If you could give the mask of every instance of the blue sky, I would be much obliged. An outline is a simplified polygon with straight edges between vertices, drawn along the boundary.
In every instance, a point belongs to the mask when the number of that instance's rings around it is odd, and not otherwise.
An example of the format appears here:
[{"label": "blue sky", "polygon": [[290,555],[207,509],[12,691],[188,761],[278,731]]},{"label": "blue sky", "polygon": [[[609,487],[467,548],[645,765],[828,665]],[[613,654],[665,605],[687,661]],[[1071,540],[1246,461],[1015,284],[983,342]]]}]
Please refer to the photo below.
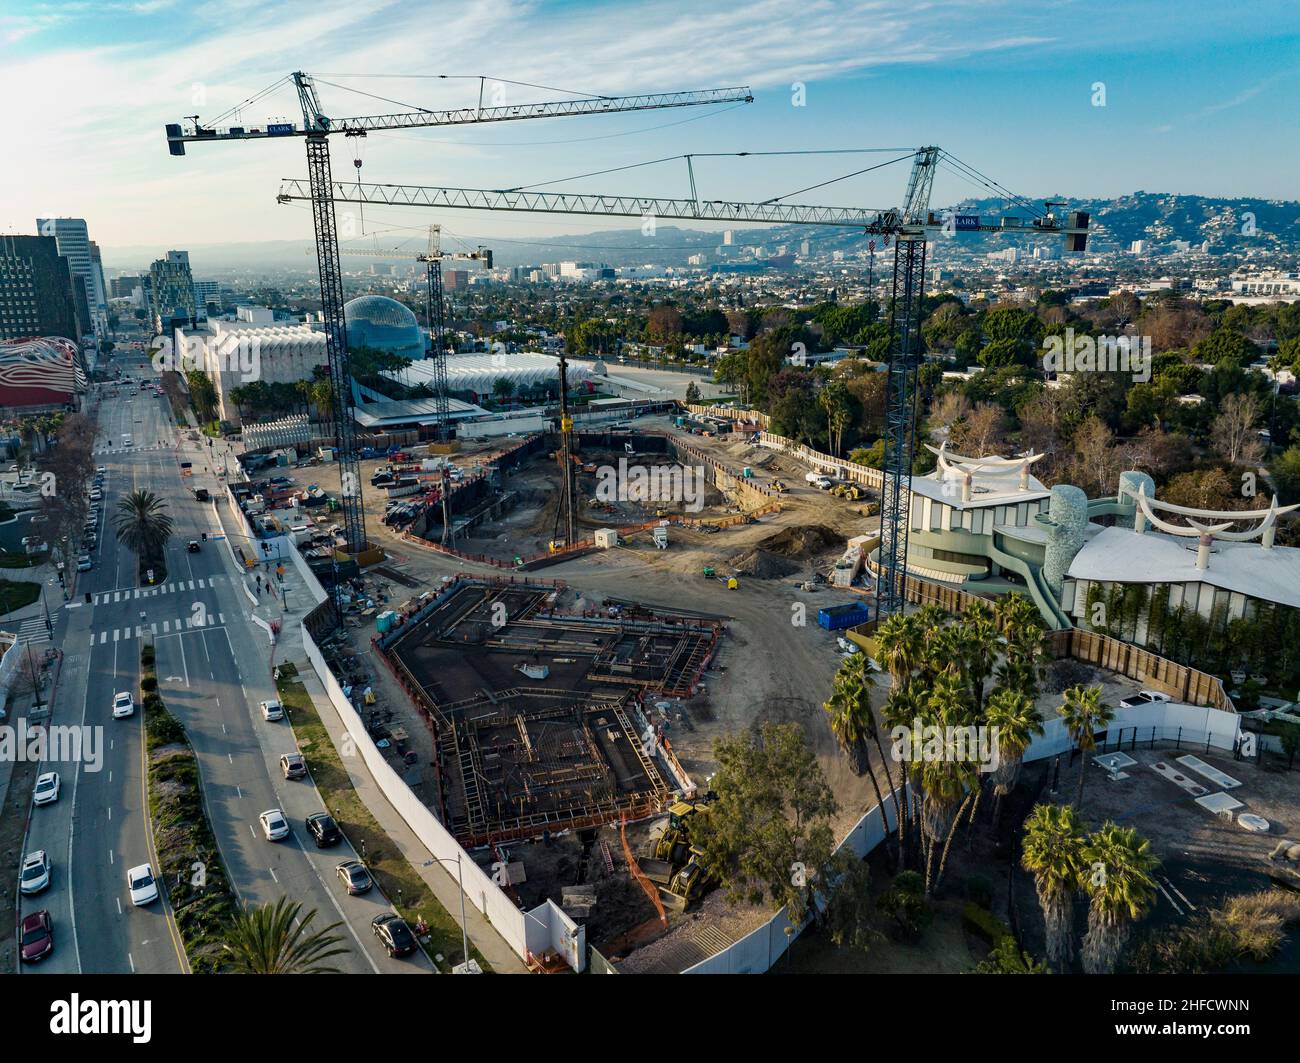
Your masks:
[{"label": "blue sky", "polygon": [[[688,152],[939,145],[1016,191],[1034,197],[1112,195],[1137,190],[1300,199],[1300,147],[1294,134],[1300,90],[1300,4],[1257,0],[1247,6],[1191,1],[1042,0],[1031,4],[977,0],[757,0],[747,3],[480,0],[413,3],[358,0],[51,3],[0,1],[0,99],[5,100],[8,165],[0,169],[0,232],[31,232],[36,216],[83,215],[101,245],[175,247],[225,241],[302,238],[310,232],[305,212],[273,203],[280,177],[303,175],[302,142],[203,145],[178,160],[167,155],[161,127],[185,114],[215,116],[296,68],[394,100],[436,108],[474,102],[477,82],[394,78],[394,74],[476,74],[607,94],[750,84],[758,100],[748,106],[413,131],[369,137],[360,150],[366,180],[506,188]],[[701,196],[762,199],[823,181],[874,161],[862,156],[809,156],[783,159],[703,160],[696,164]],[[367,229],[440,223],[463,234],[540,236],[598,229],[599,219],[445,214],[387,209],[367,211]],[[894,167],[807,193],[802,201],[886,207],[900,200],[906,172]],[[685,194],[685,164],[675,163],[575,182],[564,187],[615,192]],[[388,105],[322,85],[323,108],[337,115],[382,112]],[[242,113],[246,122],[298,112],[291,89]],[[940,177],[936,205],[976,191],[953,177]],[[351,179],[354,141],[334,147],[335,176]],[[550,93],[507,85],[507,102],[558,98]],[[806,105],[793,106],[794,83],[805,85]],[[1105,84],[1105,106],[1092,105],[1098,81]]]}]

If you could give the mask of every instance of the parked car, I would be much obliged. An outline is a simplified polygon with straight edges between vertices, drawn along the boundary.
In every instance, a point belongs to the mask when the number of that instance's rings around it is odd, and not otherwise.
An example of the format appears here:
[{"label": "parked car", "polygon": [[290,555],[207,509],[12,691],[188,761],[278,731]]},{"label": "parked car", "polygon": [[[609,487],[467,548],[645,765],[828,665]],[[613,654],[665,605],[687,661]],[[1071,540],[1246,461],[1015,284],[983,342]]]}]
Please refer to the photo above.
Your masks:
[{"label": "parked car", "polygon": [[1173,699],[1168,695],[1154,690],[1142,690],[1119,701],[1119,706],[1125,708],[1133,708],[1145,705],[1168,703]]},{"label": "parked car", "polygon": [[349,860],[336,865],[336,875],[344,885],[347,892],[351,895],[365,894],[373,887],[373,881],[366,867],[358,860]]},{"label": "parked car", "polygon": [[190,553],[196,553],[200,552],[200,544],[198,540],[190,539],[187,544],[187,551]]},{"label": "parked car", "polygon": [[28,895],[38,894],[50,886],[51,864],[45,850],[38,850],[27,855],[21,864],[19,887],[20,893]]},{"label": "parked car", "polygon": [[270,841],[278,841],[287,837],[290,832],[288,823],[281,810],[277,809],[270,809],[260,814],[259,819],[266,839]]},{"label": "parked car", "polygon": [[332,817],[326,813],[322,812],[307,817],[305,825],[317,848],[331,847],[342,842],[342,834]]},{"label": "parked car", "polygon": [[130,898],[133,905],[141,906],[151,903],[158,898],[159,894],[157,883],[150,864],[146,863],[127,870],[127,879]]},{"label": "parked car", "polygon": [[126,718],[132,716],[135,708],[132,694],[127,691],[115,693],[112,705],[112,718],[117,719]]},{"label": "parked car", "polygon": [[60,789],[60,778],[57,772],[46,772],[38,776],[33,793],[33,804],[38,805],[44,805],[57,801]]},{"label": "parked car", "polygon": [[280,765],[285,779],[295,779],[303,777],[307,774],[307,768],[304,756],[298,753],[280,755]]},{"label": "parked car", "polygon": [[78,557],[77,562],[77,571],[90,571],[93,567],[93,563],[91,559],[88,555],[83,554]]},{"label": "parked car", "polygon": [[404,919],[394,913],[389,912],[376,917],[372,922],[372,929],[391,957],[406,955],[415,950],[417,944],[414,936]]},{"label": "parked car", "polygon": [[39,910],[24,918],[20,926],[20,952],[21,961],[26,963],[37,962],[50,954],[54,947],[53,924],[49,912],[45,910]]},{"label": "parked car", "polygon": [[260,702],[260,708],[263,716],[266,721],[278,721],[283,719],[284,713],[282,704],[277,700],[272,699]]}]

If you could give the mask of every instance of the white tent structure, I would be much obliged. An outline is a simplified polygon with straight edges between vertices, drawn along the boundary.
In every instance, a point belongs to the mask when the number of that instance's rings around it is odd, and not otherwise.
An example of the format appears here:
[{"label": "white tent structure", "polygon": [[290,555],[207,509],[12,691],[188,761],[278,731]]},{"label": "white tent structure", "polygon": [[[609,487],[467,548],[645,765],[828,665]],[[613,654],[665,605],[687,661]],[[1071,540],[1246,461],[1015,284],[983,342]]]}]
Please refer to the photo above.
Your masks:
[{"label": "white tent structure", "polygon": [[[559,361],[557,357],[539,353],[525,352],[510,354],[501,353],[454,355],[447,357],[448,390],[452,393],[472,393],[476,395],[491,395],[496,381],[502,377],[512,382],[515,394],[547,386],[553,388],[558,385]],[[404,369],[386,373],[389,378],[407,386],[434,385],[434,359],[423,359],[412,363]],[[586,382],[595,375],[591,363],[567,361],[567,379],[570,387]]]}]

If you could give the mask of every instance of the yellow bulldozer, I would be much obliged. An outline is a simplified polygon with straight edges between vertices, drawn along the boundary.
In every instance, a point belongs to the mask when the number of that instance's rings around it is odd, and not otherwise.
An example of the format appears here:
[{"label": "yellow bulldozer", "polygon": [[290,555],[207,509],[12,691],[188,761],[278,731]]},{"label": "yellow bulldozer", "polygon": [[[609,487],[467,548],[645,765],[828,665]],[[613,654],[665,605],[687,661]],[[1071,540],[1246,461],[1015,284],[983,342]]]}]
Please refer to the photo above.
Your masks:
[{"label": "yellow bulldozer", "polygon": [[658,838],[652,855],[656,859],[666,861],[675,869],[686,863],[690,855],[689,831],[692,818],[697,815],[707,813],[709,805],[697,802],[679,801],[670,806],[668,823],[662,835]]},{"label": "yellow bulldozer", "polygon": [[683,867],[674,874],[668,886],[668,891],[683,902],[684,907],[688,907],[703,898],[717,883],[702,862],[703,852],[695,846],[690,849],[690,857]]},{"label": "yellow bulldozer", "polygon": [[846,483],[835,486],[831,491],[832,495],[846,499],[850,501],[859,501],[863,496],[863,491],[857,484]]}]

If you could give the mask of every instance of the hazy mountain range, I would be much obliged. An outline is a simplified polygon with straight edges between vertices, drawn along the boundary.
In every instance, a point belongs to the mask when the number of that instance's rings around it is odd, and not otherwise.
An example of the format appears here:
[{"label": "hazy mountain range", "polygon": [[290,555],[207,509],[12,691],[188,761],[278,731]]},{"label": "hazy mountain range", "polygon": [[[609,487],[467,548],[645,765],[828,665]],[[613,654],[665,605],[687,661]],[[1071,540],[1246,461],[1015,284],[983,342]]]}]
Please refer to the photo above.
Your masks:
[{"label": "hazy mountain range", "polygon": [[[1279,251],[1300,252],[1300,201],[1208,197],[1139,191],[1119,198],[1068,200],[1067,210],[1080,209],[1091,213],[1095,249],[1125,249],[1135,240],[1148,239],[1157,247],[1180,239],[1196,246],[1208,240],[1213,252],[1236,251],[1262,247]],[[713,253],[722,243],[721,233],[660,225],[652,238],[642,234],[640,227],[551,237],[544,240],[486,238],[482,241],[493,249],[497,267],[574,260],[625,266],[644,264],[685,266],[690,255],[703,251],[714,261]],[[311,272],[316,268],[310,239],[194,245],[188,247],[196,277],[241,271],[285,270]],[[784,245],[793,252],[806,239],[814,250],[861,249],[861,237],[852,230],[801,226],[784,226],[765,229],[734,229],[735,248],[761,246],[769,256]],[[162,247],[104,247],[105,267],[130,271],[143,268],[164,253]],[[1029,214],[1026,208],[998,199],[966,200],[954,206],[955,211],[986,215]],[[403,260],[344,256],[344,269],[360,270],[370,262],[386,267]],[[351,241],[352,247],[374,247],[367,241]],[[1000,236],[981,238],[988,241],[1005,239]],[[407,245],[417,251],[419,240]],[[1042,199],[1032,203],[1041,209]]]}]

